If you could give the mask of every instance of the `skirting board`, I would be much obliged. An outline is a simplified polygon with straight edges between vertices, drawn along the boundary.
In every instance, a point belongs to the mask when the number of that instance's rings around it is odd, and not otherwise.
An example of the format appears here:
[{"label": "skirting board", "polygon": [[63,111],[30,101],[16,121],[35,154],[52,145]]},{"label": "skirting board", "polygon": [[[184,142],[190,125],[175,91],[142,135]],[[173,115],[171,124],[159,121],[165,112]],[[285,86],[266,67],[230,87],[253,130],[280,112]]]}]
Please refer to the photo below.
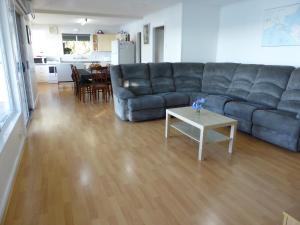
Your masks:
[{"label": "skirting board", "polygon": [[1,200],[0,205],[0,224],[3,225],[4,223],[10,200],[12,194],[15,181],[18,169],[19,169],[20,163],[21,160],[24,152],[25,141],[26,139],[26,135],[22,138],[19,149],[19,153],[14,163],[12,174],[10,178],[6,189],[4,194],[4,198]]}]

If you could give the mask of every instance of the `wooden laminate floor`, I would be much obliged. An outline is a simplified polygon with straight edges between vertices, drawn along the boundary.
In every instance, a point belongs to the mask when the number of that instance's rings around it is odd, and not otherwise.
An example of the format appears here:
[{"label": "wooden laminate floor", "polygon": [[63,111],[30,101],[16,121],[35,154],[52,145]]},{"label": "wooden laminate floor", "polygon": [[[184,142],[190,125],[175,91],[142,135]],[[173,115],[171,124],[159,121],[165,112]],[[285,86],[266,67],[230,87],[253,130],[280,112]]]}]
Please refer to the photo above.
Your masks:
[{"label": "wooden laminate floor", "polygon": [[131,123],[123,122],[116,118],[113,112],[113,104],[86,104],[76,101],[70,88],[62,88],[58,90],[56,85],[44,85],[39,87],[40,95],[39,107],[34,113],[27,141],[4,225],[197,225],[278,225],[282,223],[282,211],[300,202],[300,155],[289,152],[241,133],[238,133],[235,151],[231,159],[227,154],[227,143],[207,146],[206,160],[202,162],[197,161],[197,144],[188,138],[175,133],[166,141],[164,137],[164,120],[139,123]]}]

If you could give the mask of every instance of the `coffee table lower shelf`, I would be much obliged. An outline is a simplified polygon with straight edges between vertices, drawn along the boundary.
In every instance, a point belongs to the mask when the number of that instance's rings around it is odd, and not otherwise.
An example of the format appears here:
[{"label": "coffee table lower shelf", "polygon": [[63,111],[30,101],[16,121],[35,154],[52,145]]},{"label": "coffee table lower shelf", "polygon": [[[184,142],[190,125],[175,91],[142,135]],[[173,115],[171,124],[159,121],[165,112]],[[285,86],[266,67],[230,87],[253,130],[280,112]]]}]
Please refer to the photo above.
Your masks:
[{"label": "coffee table lower shelf", "polygon": [[[233,119],[224,116],[204,109],[202,109],[200,113],[196,112],[190,107],[184,107],[180,108],[168,109],[166,111],[165,139],[169,137],[169,128],[173,128],[192,139],[199,143],[198,158],[200,160],[204,160],[204,148],[205,144],[212,143],[220,142],[229,141],[228,150],[229,154],[233,153],[233,148],[237,125],[237,121]],[[216,129],[226,127],[230,127],[230,135],[225,135],[216,131]]]},{"label": "coffee table lower shelf", "polygon": [[[176,122],[171,124],[170,126],[178,131],[183,134],[196,141],[200,143],[200,129],[197,128],[184,122],[180,121],[181,122]],[[221,142],[227,141],[231,140],[229,139],[231,138],[218,132],[214,130],[208,130],[206,134],[205,140],[205,144]]]}]

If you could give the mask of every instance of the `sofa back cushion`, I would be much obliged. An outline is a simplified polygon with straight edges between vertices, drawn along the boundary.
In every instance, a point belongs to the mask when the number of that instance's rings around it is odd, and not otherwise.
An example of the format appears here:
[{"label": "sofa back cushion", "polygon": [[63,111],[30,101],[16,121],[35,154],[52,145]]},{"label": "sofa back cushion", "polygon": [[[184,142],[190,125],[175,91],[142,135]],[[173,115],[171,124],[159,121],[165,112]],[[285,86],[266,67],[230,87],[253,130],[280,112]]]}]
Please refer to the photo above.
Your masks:
[{"label": "sofa back cushion", "polygon": [[123,81],[121,69],[119,65],[112,65],[110,68],[110,75],[113,88],[114,87],[122,87],[123,85]]},{"label": "sofa back cushion", "polygon": [[276,108],[284,90],[285,90],[289,79],[291,74],[295,67],[285,66],[264,66],[260,69],[254,84],[251,89],[249,94],[247,98],[248,101],[268,106]]},{"label": "sofa back cushion", "polygon": [[126,65],[122,65],[120,66],[122,73],[122,80],[123,84],[122,85],[123,87],[128,89],[137,96],[144,95],[152,94],[151,84],[149,74],[148,68],[147,64],[130,64]]},{"label": "sofa back cushion", "polygon": [[170,63],[150,63],[149,66],[150,75],[152,87],[152,90],[154,94],[160,93],[173,92],[175,91],[175,87],[174,84],[172,67]]},{"label": "sofa back cushion", "polygon": [[205,65],[202,84],[202,91],[207,93],[214,94],[225,94],[230,85],[233,76],[238,65],[239,64],[231,63],[208,63]]},{"label": "sofa back cushion", "polygon": [[300,68],[297,69],[292,72],[292,73],[290,78],[286,89],[284,92],[278,105],[278,109],[282,110],[296,113],[300,113]]},{"label": "sofa back cushion", "polygon": [[176,90],[178,92],[201,92],[204,64],[200,63],[173,63],[172,65],[173,69],[173,73]]},{"label": "sofa back cushion", "polygon": [[229,96],[235,97],[240,99],[245,100],[249,94],[252,87],[258,74],[259,70],[262,66],[260,65],[240,64],[237,68],[234,75],[231,83],[228,89],[226,94]]}]

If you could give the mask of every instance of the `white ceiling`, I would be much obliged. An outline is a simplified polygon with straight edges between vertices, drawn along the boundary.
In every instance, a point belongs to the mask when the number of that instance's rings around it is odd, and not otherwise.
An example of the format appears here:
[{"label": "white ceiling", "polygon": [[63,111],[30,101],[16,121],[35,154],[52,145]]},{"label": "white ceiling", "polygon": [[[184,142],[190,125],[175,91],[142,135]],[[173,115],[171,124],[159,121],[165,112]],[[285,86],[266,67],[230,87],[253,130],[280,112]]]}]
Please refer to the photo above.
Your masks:
[{"label": "white ceiling", "polygon": [[[72,24],[77,23],[80,18],[88,18],[92,20],[88,23],[111,26],[115,26],[127,23],[135,19],[138,19],[153,12],[167,7],[183,1],[191,1],[189,0],[32,0],[34,8],[36,12],[36,19],[33,23],[40,24]],[[242,0],[196,0],[205,3],[221,5],[228,4]]]},{"label": "white ceiling", "polygon": [[33,0],[33,9],[50,10],[61,10],[71,12],[79,12],[101,14],[105,14],[119,16],[140,17],[144,15],[152,12],[161,8],[164,8],[170,5],[181,1],[179,0]]},{"label": "white ceiling", "polygon": [[56,25],[69,25],[80,24],[80,20],[83,18],[88,18],[88,24],[96,25],[109,26],[117,26],[131,22],[134,19],[129,18],[109,17],[105,16],[101,16],[71,15],[54,14],[44,13],[35,13],[36,19],[32,22],[35,24],[42,24],[49,25],[47,24]]}]

